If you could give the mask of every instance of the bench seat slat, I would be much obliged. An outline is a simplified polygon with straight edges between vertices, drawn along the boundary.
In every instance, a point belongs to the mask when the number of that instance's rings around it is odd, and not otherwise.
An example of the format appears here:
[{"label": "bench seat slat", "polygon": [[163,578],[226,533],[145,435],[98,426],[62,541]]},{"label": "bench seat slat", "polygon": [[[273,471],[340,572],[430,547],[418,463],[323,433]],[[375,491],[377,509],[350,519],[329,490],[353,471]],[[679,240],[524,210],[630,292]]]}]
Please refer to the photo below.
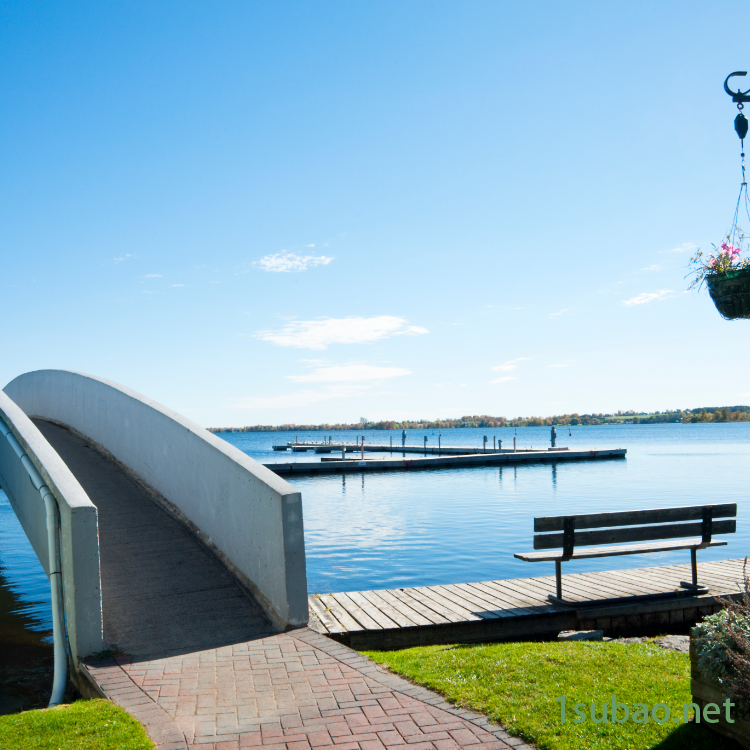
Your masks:
[{"label": "bench seat slat", "polygon": [[[675,524],[608,529],[575,532],[575,547],[650,541],[660,539],[689,538],[698,535],[702,535],[702,522],[694,522],[693,523]],[[563,547],[563,533],[553,533],[551,534],[537,534],[534,538],[533,546],[535,550]],[[712,521],[711,530],[712,535],[734,533],[736,529],[736,520]]]},{"label": "bench seat slat", "polygon": [[[638,525],[692,521],[701,521],[703,507],[707,507],[712,509],[713,518],[722,518],[735,517],[737,513],[737,503],[729,503],[704,506],[692,506],[643,510],[622,511],[603,513],[577,514],[572,515],[575,529],[599,528],[619,526]],[[564,516],[534,518],[534,532],[540,532],[562,531],[564,526]]]},{"label": "bench seat slat", "polygon": [[[581,549],[575,549],[571,559],[581,559],[667,551],[698,548],[702,548],[702,538],[682,539],[660,542],[653,542],[649,544],[639,544],[623,546],[597,547],[592,547]],[[564,559],[562,550],[552,551],[517,553],[513,557],[529,562],[542,561],[555,561]],[[713,540],[708,546],[723,546],[728,543],[723,540]]]}]

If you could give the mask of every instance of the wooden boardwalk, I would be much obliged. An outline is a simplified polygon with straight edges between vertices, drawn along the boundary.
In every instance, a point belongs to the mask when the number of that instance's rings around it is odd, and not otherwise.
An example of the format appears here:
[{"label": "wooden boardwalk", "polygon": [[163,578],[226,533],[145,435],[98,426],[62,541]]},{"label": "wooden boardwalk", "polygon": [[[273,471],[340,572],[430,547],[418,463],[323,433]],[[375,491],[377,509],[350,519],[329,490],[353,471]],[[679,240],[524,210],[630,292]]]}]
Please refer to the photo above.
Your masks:
[{"label": "wooden boardwalk", "polygon": [[[604,606],[572,608],[550,603],[546,595],[555,593],[555,577],[548,576],[397,589],[318,594],[309,597],[310,627],[354,648],[393,649],[425,644],[548,637],[562,630],[604,629],[606,635],[616,635],[683,630],[704,616],[720,608],[714,597],[739,593],[744,559],[699,563],[699,581],[709,587],[707,594]],[[679,582],[690,578],[690,564],[563,575],[563,591],[570,600],[584,602],[605,598],[671,592],[679,588]]]}]

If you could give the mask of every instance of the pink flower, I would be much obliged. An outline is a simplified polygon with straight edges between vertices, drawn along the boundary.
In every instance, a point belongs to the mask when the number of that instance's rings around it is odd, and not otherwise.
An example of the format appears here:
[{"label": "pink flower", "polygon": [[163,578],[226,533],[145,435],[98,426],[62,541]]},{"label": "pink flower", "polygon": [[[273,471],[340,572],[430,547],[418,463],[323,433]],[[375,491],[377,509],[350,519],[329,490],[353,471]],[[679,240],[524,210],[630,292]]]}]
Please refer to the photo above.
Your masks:
[{"label": "pink flower", "polygon": [[716,264],[716,259],[712,256],[711,256],[708,261],[707,266],[710,268],[714,268]]}]

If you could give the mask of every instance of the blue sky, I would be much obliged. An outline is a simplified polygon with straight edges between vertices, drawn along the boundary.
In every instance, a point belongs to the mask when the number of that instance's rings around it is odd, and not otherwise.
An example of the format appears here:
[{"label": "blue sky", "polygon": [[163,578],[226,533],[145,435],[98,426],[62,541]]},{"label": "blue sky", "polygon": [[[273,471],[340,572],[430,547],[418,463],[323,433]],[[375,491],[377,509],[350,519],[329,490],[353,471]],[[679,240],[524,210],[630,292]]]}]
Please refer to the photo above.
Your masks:
[{"label": "blue sky", "polygon": [[731,126],[737,109],[721,87],[727,73],[750,68],[750,11],[736,2],[507,3],[503,2],[156,2],[6,2],[0,10],[0,90],[2,94],[0,242],[4,318],[0,381],[40,368],[76,369],[113,379],[157,399],[206,426],[447,417],[484,413],[509,416],[750,403],[748,323],[722,321],[705,292],[687,292],[686,265],[693,249],[719,242],[730,223],[739,186],[739,142]]}]

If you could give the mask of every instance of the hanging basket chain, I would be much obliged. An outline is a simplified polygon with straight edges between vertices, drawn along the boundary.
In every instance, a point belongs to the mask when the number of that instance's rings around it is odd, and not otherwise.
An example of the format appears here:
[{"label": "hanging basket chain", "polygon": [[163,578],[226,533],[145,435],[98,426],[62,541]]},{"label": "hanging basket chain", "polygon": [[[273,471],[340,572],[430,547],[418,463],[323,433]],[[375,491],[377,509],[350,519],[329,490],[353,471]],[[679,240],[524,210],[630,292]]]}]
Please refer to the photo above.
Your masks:
[{"label": "hanging basket chain", "polygon": [[740,252],[748,249],[742,247],[746,235],[739,226],[741,206],[744,202],[745,216],[750,223],[750,199],[748,195],[745,161],[744,140],[750,128],[750,123],[742,111],[745,103],[750,103],[750,89],[733,91],[727,86],[731,78],[747,76],[747,71],[737,71],[726,77],[723,88],[736,104],[739,111],[734,121],[734,128],[741,142],[741,162],[742,180],[730,230],[719,247],[714,246],[714,251],[706,261],[699,250],[690,262],[697,267],[697,274],[693,286],[698,285],[705,281],[712,300],[718,312],[727,320],[750,319],[750,266],[747,258],[740,260]]},{"label": "hanging basket chain", "polygon": [[744,238],[744,234],[738,225],[740,205],[744,195],[744,203],[746,215],[750,223],[750,206],[748,198],[745,164],[744,139],[748,131],[748,121],[742,111],[744,107],[743,101],[750,101],[750,91],[744,92],[732,92],[728,89],[727,82],[733,75],[745,75],[745,72],[737,72],[728,77],[725,83],[725,89],[728,93],[732,93],[739,112],[734,122],[734,128],[741,142],[741,159],[742,181],[731,227],[728,237],[731,245],[740,244]]}]

